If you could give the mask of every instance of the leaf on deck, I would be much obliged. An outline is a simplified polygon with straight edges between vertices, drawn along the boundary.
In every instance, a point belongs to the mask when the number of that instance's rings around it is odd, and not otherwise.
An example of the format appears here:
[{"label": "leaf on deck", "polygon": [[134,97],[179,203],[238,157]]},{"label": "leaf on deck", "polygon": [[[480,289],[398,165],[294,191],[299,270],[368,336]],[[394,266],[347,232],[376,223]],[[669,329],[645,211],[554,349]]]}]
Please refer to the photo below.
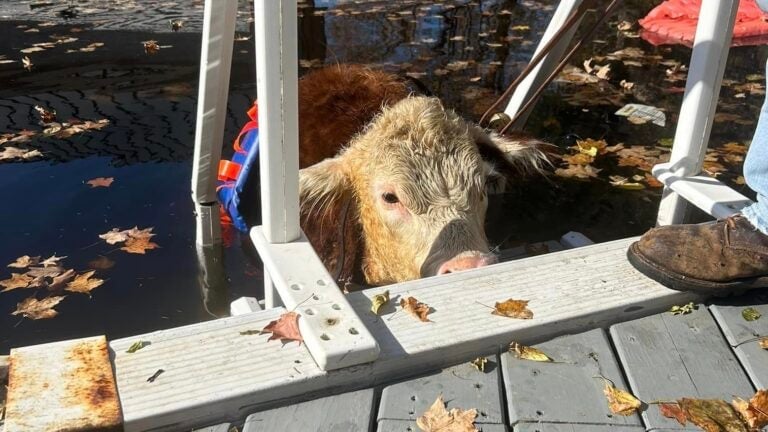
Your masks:
[{"label": "leaf on deck", "polygon": [[441,394],[429,409],[416,420],[417,425],[423,432],[479,432],[474,426],[474,422],[477,415],[477,409],[463,410],[454,407],[450,411],[446,410],[444,401]]}]

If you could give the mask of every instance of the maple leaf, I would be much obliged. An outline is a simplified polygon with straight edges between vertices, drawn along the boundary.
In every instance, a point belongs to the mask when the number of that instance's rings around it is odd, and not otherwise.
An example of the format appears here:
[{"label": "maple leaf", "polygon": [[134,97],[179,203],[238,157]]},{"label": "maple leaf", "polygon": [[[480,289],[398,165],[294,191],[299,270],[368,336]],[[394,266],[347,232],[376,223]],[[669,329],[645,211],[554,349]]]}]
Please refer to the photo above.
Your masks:
[{"label": "maple leaf", "polygon": [[390,297],[389,290],[387,290],[381,294],[374,295],[371,301],[371,310],[374,314],[378,314],[379,309],[390,301]]},{"label": "maple leaf", "polygon": [[4,147],[2,152],[0,152],[0,160],[17,159],[30,159],[34,157],[42,156],[42,153],[37,150],[26,150],[14,147]]},{"label": "maple leaf", "polygon": [[660,412],[664,417],[671,418],[677,420],[680,425],[685,426],[686,422],[686,415],[677,403],[664,403],[659,405]]},{"label": "maple leaf", "polygon": [[470,362],[471,365],[481,372],[485,372],[485,365],[486,365],[488,361],[486,357],[478,357]]},{"label": "maple leaf", "polygon": [[268,340],[269,341],[278,339],[285,344],[292,341],[303,342],[303,339],[300,332],[298,324],[299,314],[292,311],[284,313],[276,320],[270,322],[262,329],[260,333],[272,333]]},{"label": "maple leaf", "polygon": [[642,402],[634,396],[626,391],[616,388],[611,381],[603,377],[599,377],[605,380],[604,394],[605,394],[609,404],[609,408],[613,414],[617,414],[627,416],[634,414],[641,406]]},{"label": "maple leaf", "polygon": [[494,309],[491,313],[494,315],[520,319],[529,319],[533,318],[533,312],[528,309],[527,306],[529,302],[528,300],[519,300],[509,299],[500,303],[496,301]]},{"label": "maple leaf", "polygon": [[731,405],[722,400],[695,399],[684,398],[677,400],[688,421],[708,432],[748,432],[748,430]]},{"label": "maple leaf", "polygon": [[28,56],[24,56],[22,59],[22,63],[24,68],[28,71],[31,71],[33,66],[34,66],[31,60]]},{"label": "maple leaf", "polygon": [[416,422],[418,427],[425,432],[479,432],[474,426],[474,422],[477,415],[477,409],[463,410],[454,407],[450,411],[446,410],[444,401],[442,395],[439,395],[435,402],[425,413],[418,417]]},{"label": "maple leaf", "polygon": [[125,246],[120,248],[120,249],[125,251],[129,253],[140,254],[145,254],[146,250],[154,249],[159,247],[156,243],[152,242],[145,238],[134,238],[132,237],[125,241]]},{"label": "maple leaf", "polygon": [[36,278],[39,277],[48,277],[53,278],[57,276],[63,272],[65,269],[59,266],[53,267],[31,267],[25,274]]},{"label": "maple leaf", "polygon": [[51,291],[56,291],[64,287],[77,273],[72,269],[70,269],[58,276],[54,277],[52,283],[47,287]]},{"label": "maple leaf", "polygon": [[48,284],[45,276],[40,276],[36,277],[31,281],[27,287],[29,289],[47,288]]},{"label": "maple leaf", "polygon": [[755,430],[761,430],[764,426],[768,425],[768,391],[762,389],[757,391],[755,395],[748,401],[738,398],[734,399],[732,403],[733,408],[738,412],[749,427]]},{"label": "maple leaf", "polygon": [[761,337],[758,342],[760,347],[763,349],[768,350],[768,337]]},{"label": "maple leaf", "polygon": [[35,257],[31,257],[25,254],[24,256],[17,258],[16,261],[8,265],[7,267],[18,268],[25,268],[36,265],[39,263],[41,257],[39,256]]},{"label": "maple leaf", "polygon": [[155,54],[160,51],[160,47],[155,40],[150,40],[148,41],[143,41],[142,43],[146,54],[154,55]]},{"label": "maple leaf", "polygon": [[55,254],[39,263],[44,267],[57,266],[58,266],[58,261],[65,259],[68,256],[57,257]]},{"label": "maple leaf", "polygon": [[47,124],[56,121],[56,110],[47,110],[43,107],[39,105],[35,105],[34,108],[40,116],[42,124]]},{"label": "maple leaf", "polygon": [[425,322],[431,322],[427,317],[431,310],[430,306],[424,303],[419,302],[416,298],[410,296],[400,300],[400,305],[403,309],[419,319],[420,321]]},{"label": "maple leaf", "polygon": [[86,181],[87,185],[88,183],[92,188],[101,187],[109,187],[113,183],[114,179],[113,177],[99,177]]},{"label": "maple leaf", "polygon": [[129,236],[133,238],[140,239],[149,239],[156,234],[152,233],[153,227],[149,227],[144,229],[140,229],[136,226],[127,231]]},{"label": "maple leaf", "polygon": [[119,228],[113,228],[112,230],[103,234],[99,234],[99,238],[103,239],[110,245],[126,241],[129,237],[128,230],[119,230]]},{"label": "maple leaf", "polygon": [[26,274],[12,273],[10,279],[0,281],[1,286],[6,287],[1,292],[10,291],[19,288],[26,288],[29,284],[34,278]]},{"label": "maple leaf", "polygon": [[526,360],[542,362],[551,362],[554,360],[542,351],[536,348],[523,345],[516,342],[512,342],[509,346],[509,351],[515,354],[517,358]]},{"label": "maple leaf", "polygon": [[556,169],[555,174],[561,177],[570,178],[578,178],[583,179],[596,178],[598,173],[603,170],[594,168],[592,165],[573,165],[566,168],[560,168]]},{"label": "maple leaf", "polygon": [[96,278],[90,278],[96,272],[92,270],[75,277],[72,281],[68,283],[65,289],[66,291],[82,293],[85,293],[90,295],[90,291],[100,286],[104,283],[104,280]]},{"label": "maple leaf", "polygon": [[33,296],[32,296],[17,304],[17,309],[11,315],[23,315],[24,317],[36,320],[39,319],[46,319],[55,317],[58,313],[54,308],[59,303],[67,296],[53,296],[38,300]]}]

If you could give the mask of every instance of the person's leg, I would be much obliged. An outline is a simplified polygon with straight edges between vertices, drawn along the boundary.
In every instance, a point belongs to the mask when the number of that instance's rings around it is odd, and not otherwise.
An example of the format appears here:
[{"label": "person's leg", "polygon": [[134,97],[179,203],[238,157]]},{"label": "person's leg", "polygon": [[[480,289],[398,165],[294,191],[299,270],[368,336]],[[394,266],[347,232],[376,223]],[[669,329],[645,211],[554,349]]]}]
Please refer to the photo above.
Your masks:
[{"label": "person's leg", "polygon": [[757,193],[757,202],[743,209],[742,213],[749,221],[753,225],[763,233],[768,235],[768,98],[763,105],[753,139],[747,154],[743,169],[746,182],[749,187]]}]

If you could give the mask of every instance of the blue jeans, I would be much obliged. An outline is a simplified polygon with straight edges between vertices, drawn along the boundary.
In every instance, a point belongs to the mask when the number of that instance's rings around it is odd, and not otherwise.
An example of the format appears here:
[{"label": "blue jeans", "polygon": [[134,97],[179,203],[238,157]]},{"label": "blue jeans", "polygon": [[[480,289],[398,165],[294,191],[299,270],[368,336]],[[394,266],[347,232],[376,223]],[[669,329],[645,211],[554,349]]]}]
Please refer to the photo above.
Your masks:
[{"label": "blue jeans", "polygon": [[[768,234],[768,100],[766,100],[762,107],[755,133],[747,154],[743,169],[746,182],[750,188],[757,193],[757,201],[743,209],[742,213],[752,225],[764,234]],[[768,0],[758,0],[759,7],[768,6]],[[768,72],[768,63],[765,68]]]}]

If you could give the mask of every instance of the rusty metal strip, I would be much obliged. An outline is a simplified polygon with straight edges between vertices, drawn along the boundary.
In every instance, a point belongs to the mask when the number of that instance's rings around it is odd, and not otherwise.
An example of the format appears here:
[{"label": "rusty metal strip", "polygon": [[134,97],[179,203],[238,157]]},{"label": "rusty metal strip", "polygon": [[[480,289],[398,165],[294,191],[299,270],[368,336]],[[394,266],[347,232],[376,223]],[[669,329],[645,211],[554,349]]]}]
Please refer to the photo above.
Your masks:
[{"label": "rusty metal strip", "polygon": [[8,388],[5,423],[6,431],[48,431],[53,432],[98,431],[122,431],[122,416],[106,340],[104,336],[94,337],[26,347],[11,350],[8,372]]}]

